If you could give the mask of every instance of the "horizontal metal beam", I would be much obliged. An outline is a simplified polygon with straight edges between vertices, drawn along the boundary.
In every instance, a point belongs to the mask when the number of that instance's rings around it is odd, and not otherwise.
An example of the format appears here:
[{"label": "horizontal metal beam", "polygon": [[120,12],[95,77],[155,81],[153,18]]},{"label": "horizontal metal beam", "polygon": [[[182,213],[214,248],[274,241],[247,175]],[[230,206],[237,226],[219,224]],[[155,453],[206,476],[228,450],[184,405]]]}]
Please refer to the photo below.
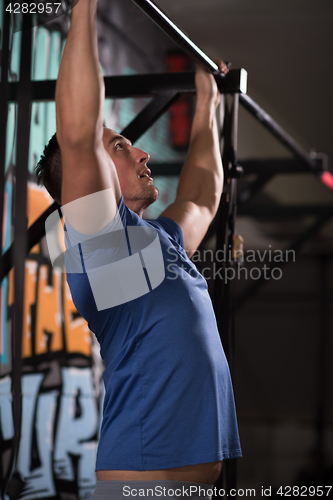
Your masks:
[{"label": "horizontal metal beam", "polygon": [[310,172],[309,170],[302,160],[295,158],[282,158],[260,159],[237,160],[242,167],[245,175],[252,174],[284,174],[305,173],[315,173],[313,172],[321,173],[327,170],[328,167],[327,162],[327,155],[319,154],[312,159],[313,165],[313,170]]},{"label": "horizontal metal beam", "polygon": [[246,205],[239,205],[237,212],[238,216],[248,216],[256,218],[279,219],[291,218],[308,217],[310,216],[321,217],[326,215],[333,216],[333,205],[324,204],[322,205],[277,205],[266,205],[248,204]]},{"label": "horizontal metal beam", "polygon": [[[172,91],[176,91],[182,93],[195,93],[195,72],[183,72],[181,73],[163,73],[132,75],[110,76],[104,77],[105,87],[105,96],[112,99],[134,97],[149,97],[161,92]],[[245,69],[235,69],[229,71],[225,78],[217,83],[221,93],[233,93],[246,92],[247,78],[247,73]],[[55,97],[56,80],[48,80],[44,81],[32,81],[32,101],[53,101]],[[9,101],[13,102],[17,100],[17,96],[18,82],[9,82]]]},{"label": "horizontal metal beam", "polygon": [[152,173],[152,177],[165,176],[179,176],[181,172],[184,162],[173,162],[157,163],[149,162],[149,167]]},{"label": "horizontal metal beam", "polygon": [[[242,166],[245,175],[254,174],[271,174],[273,175],[278,174],[311,173],[317,173],[319,174],[327,170],[327,156],[323,154],[318,154],[316,158],[313,159],[313,171],[310,172],[305,163],[299,159],[293,158],[254,159],[237,161]],[[149,168],[151,169],[154,176],[172,176],[180,174],[183,164],[178,162],[170,163],[155,163],[149,162]]]},{"label": "horizontal metal beam", "polygon": [[[176,72],[174,73],[161,73],[142,75],[129,75],[123,76],[105,77],[106,92],[106,96],[111,98],[134,97],[139,97],[153,95],[160,92],[170,91],[177,91],[181,93],[196,93],[195,80],[195,72]],[[236,69],[230,70],[223,80],[216,80],[221,93],[235,93],[246,92],[247,88],[247,73],[245,69]]]}]

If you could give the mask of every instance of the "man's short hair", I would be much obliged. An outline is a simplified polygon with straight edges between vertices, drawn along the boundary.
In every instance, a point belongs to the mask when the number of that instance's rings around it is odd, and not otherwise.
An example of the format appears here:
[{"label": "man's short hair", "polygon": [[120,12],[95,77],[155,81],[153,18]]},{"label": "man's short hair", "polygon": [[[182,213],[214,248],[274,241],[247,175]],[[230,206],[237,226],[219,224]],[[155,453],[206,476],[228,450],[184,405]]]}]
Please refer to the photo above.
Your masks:
[{"label": "man's short hair", "polygon": [[49,193],[56,202],[61,206],[62,167],[61,151],[55,133],[51,138],[46,146],[45,145],[44,151],[35,169],[38,184],[43,184]]},{"label": "man's short hair", "polygon": [[[61,206],[62,171],[62,163],[61,152],[55,133],[51,138],[46,146],[45,145],[44,151],[35,169],[38,185],[43,184],[53,199]],[[103,123],[103,127],[107,127],[105,121]]]}]

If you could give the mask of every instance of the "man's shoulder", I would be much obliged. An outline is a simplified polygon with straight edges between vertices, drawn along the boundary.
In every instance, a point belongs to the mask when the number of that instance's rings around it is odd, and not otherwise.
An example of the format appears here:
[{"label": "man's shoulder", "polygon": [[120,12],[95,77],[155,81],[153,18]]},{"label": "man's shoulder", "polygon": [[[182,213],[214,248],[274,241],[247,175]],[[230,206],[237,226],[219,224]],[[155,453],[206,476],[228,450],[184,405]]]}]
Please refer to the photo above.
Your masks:
[{"label": "man's shoulder", "polygon": [[163,216],[159,216],[157,219],[148,221],[155,227],[158,228],[167,234],[173,240],[177,242],[177,244],[184,248],[184,241],[182,229],[178,223],[172,219],[168,217]]}]

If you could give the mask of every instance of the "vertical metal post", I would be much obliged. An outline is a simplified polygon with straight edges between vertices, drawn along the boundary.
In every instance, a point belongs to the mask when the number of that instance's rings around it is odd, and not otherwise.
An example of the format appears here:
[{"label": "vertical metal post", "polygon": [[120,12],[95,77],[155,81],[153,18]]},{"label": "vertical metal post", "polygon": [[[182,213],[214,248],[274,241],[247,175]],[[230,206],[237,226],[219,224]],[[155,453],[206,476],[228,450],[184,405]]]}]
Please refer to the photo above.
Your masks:
[{"label": "vertical metal post", "polygon": [[[6,158],[7,132],[8,108],[8,78],[9,56],[9,18],[5,12],[5,5],[3,1],[0,5],[2,12],[3,25],[0,28],[2,31],[1,66],[0,99],[0,276],[2,276],[3,268],[2,248],[4,243],[2,238],[3,232],[3,220],[4,198],[5,180]],[[6,472],[4,469],[4,477],[1,477],[1,495],[4,496],[5,486],[6,485],[11,471],[9,466]],[[2,279],[0,279],[0,288],[2,285]],[[1,314],[0,316],[0,321],[2,321]],[[2,467],[6,467],[4,463]]]},{"label": "vertical metal post", "polygon": [[8,109],[8,80],[9,58],[9,18],[5,11],[5,4],[3,1],[1,8],[3,9],[2,16],[3,21],[2,34],[1,66],[0,98],[0,277],[2,274],[2,269],[3,261],[2,263],[3,233],[3,218],[4,198],[5,176],[5,165],[6,153],[7,131]]},{"label": "vertical metal post", "polygon": [[[223,152],[222,156],[224,171],[224,188],[217,216],[216,251],[221,251],[224,256],[222,271],[223,279],[216,279],[214,283],[214,291],[213,302],[219,331],[224,350],[229,363],[231,374],[233,373],[233,350],[234,340],[231,333],[231,324],[230,320],[231,306],[231,285],[230,281],[226,279],[227,275],[227,269],[233,265],[231,256],[232,252],[234,227],[236,214],[237,182],[235,178],[233,178],[236,161],[238,117],[238,93],[233,96],[225,96],[225,112],[221,145]],[[216,483],[216,487],[219,489],[223,487],[227,494],[232,489],[236,489],[237,479],[237,459],[232,459],[225,462],[221,476]],[[228,99],[233,102],[229,105]]]},{"label": "vertical metal post", "polygon": [[12,497],[17,498],[24,485],[17,468],[21,431],[21,416],[22,400],[21,381],[23,314],[24,304],[25,261],[27,246],[27,191],[29,148],[31,116],[31,72],[32,50],[32,23],[30,15],[23,15],[22,32],[20,54],[20,69],[18,93],[18,110],[15,179],[15,189],[14,206],[15,210],[14,223],[15,246],[14,251],[14,317],[12,333],[12,354],[13,358],[12,367],[13,417],[15,431],[12,452],[12,466],[14,473],[8,485],[7,494]]},{"label": "vertical metal post", "polygon": [[223,267],[223,280],[216,280],[214,290],[214,305],[221,338],[229,364],[232,364],[232,348],[230,343],[229,328],[229,290],[230,280],[226,280],[226,269],[233,265],[232,258],[233,236],[235,224],[236,210],[237,180],[233,177],[235,158],[236,160],[237,140],[238,106],[238,93],[232,96],[232,104],[228,106],[228,102],[226,101],[223,134],[221,148],[223,147],[224,186],[218,213],[216,251],[221,250],[224,256]]},{"label": "vertical metal post", "polygon": [[[9,88],[8,84],[9,64],[9,58],[10,46],[9,42],[10,36],[10,29],[9,16],[6,15],[4,2],[2,2],[0,6],[2,9],[2,14],[3,24],[0,28],[2,31],[1,65],[0,99],[0,276],[3,276],[3,259],[2,255],[4,242],[3,239],[3,225],[4,203],[5,175],[6,161],[7,130],[8,110],[8,94]],[[11,462],[9,464],[3,464],[4,477],[1,477],[1,494],[4,495],[5,487],[8,481],[11,471]],[[0,277],[0,288],[2,285],[2,280]],[[5,465],[9,465],[6,471],[5,469]],[[2,307],[7,307],[4,303]],[[2,323],[2,319],[0,316],[0,320]],[[3,337],[3,343],[5,340]]]}]

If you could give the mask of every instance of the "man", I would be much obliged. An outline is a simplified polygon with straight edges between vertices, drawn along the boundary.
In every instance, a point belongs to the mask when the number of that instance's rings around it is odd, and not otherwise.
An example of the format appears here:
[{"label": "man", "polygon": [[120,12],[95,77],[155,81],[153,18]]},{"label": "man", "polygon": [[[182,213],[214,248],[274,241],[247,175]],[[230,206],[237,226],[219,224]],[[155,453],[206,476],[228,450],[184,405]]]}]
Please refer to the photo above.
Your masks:
[{"label": "man", "polygon": [[[219,101],[219,94],[214,78],[198,66],[196,73],[197,102],[191,133],[189,153],[180,177],[176,199],[156,221],[143,221],[142,212],[157,199],[158,193],[147,165],[150,155],[132,146],[126,138],[103,126],[104,84],[98,58],[96,27],[97,0],[80,0],[73,10],[71,24],[59,71],[56,89],[57,132],[44,152],[44,157],[37,168],[37,174],[52,195],[63,207],[69,239],[79,245],[81,257],[86,266],[79,272],[69,272],[67,277],[75,305],[99,340],[105,365],[104,380],[106,391],[96,469],[98,482],[93,498],[97,500],[122,495],[124,483],[136,488],[140,485],[166,485],[170,488],[191,485],[211,486],[220,474],[223,460],[241,456],[230,374],[218,333],[214,314],[205,281],[188,258],[196,250],[216,213],[223,187],[223,175],[216,119],[216,107]],[[99,307],[92,289],[88,260],[82,241],[97,239],[101,235],[118,234],[119,227],[123,227],[128,241],[132,228],[153,229],[158,235],[165,267],[165,278],[155,287],[150,285],[149,292],[130,300],[124,300],[113,307]],[[224,74],[228,70],[222,61],[217,60],[220,69]],[[103,245],[103,258],[112,251]],[[96,270],[96,256],[92,271]]]}]

